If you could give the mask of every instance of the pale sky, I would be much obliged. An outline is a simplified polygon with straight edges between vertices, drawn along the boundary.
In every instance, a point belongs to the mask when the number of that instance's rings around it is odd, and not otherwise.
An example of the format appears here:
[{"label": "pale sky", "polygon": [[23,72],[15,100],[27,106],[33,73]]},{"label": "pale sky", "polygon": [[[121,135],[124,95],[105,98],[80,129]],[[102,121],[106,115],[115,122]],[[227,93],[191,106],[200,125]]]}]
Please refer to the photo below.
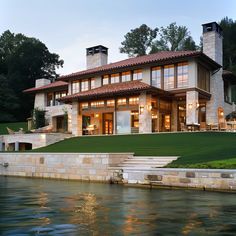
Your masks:
[{"label": "pale sky", "polygon": [[59,54],[64,61],[64,67],[58,71],[61,74],[66,74],[85,69],[86,61],[85,48],[101,44],[109,48],[109,52],[108,63],[128,58],[126,54],[119,54],[120,43],[124,40],[124,35],[132,29],[138,27],[144,23],[153,28],[156,27],[166,26],[173,22],[178,24],[187,26],[194,40],[198,43],[202,32],[201,24],[214,21],[218,22],[225,16],[236,20],[236,0],[199,0],[195,1],[187,0],[167,0],[169,1],[150,0],[67,0],[0,0],[0,34],[9,29],[12,33],[22,33],[27,36],[37,38],[47,45],[50,51]]}]

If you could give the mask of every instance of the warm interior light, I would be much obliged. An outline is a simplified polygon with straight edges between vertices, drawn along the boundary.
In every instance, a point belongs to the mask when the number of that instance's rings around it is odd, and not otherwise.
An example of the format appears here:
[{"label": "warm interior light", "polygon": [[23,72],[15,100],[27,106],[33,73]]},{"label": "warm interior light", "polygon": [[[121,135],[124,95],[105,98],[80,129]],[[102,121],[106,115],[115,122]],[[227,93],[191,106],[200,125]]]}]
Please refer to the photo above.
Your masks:
[{"label": "warm interior light", "polygon": [[95,116],[97,119],[99,116],[99,114],[96,113]]}]

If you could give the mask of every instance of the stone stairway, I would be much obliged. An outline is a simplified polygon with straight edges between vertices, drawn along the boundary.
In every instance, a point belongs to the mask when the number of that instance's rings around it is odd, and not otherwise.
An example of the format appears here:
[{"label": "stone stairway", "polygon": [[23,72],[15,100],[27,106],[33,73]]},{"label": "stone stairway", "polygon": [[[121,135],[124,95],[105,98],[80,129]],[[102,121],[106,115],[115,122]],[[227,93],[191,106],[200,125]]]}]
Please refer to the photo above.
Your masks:
[{"label": "stone stairway", "polygon": [[118,168],[121,169],[132,169],[136,170],[145,169],[160,168],[165,166],[178,158],[177,156],[134,156],[124,160],[122,163],[117,165]]}]

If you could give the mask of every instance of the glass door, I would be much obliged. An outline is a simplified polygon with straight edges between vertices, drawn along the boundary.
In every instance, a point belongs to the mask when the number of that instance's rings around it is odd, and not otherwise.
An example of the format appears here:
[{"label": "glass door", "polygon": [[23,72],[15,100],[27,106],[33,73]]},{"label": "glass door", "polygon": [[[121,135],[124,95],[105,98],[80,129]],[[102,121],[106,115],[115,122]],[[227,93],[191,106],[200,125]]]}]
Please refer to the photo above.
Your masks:
[{"label": "glass door", "polygon": [[113,113],[105,113],[103,117],[103,124],[104,130],[104,134],[113,134]]}]

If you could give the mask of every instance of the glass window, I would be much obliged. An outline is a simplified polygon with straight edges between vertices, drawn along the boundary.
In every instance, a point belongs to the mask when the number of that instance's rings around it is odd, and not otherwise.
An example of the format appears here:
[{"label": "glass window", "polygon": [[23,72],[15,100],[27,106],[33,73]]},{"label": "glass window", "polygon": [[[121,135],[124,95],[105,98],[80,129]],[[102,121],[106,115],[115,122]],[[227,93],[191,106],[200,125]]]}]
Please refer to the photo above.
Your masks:
[{"label": "glass window", "polygon": [[82,110],[88,109],[88,103],[82,103],[81,106]]},{"label": "glass window", "polygon": [[53,106],[53,93],[48,93],[47,96],[47,106]]},{"label": "glass window", "polygon": [[117,111],[117,132],[118,134],[127,133],[131,133],[131,116],[130,111]]},{"label": "glass window", "polygon": [[177,68],[177,87],[179,88],[183,87],[187,87],[188,85],[188,63],[186,62],[182,63],[178,63]]},{"label": "glass window", "polygon": [[56,100],[67,95],[67,91],[62,91],[60,92],[56,92],[55,95],[55,105],[59,105],[63,103],[61,102]]},{"label": "glass window", "polygon": [[120,78],[119,73],[115,74],[112,74],[111,77],[111,81],[112,85],[114,83],[119,83],[120,82]]},{"label": "glass window", "polygon": [[152,69],[152,75],[151,73],[152,79],[152,86],[159,88],[161,88],[161,67],[155,67],[153,68]]},{"label": "glass window", "polygon": [[95,79],[93,77],[91,80],[91,89],[94,89],[95,87]]},{"label": "glass window", "polygon": [[130,98],[129,99],[129,104],[132,105],[138,105],[139,103],[139,97],[132,97]]},{"label": "glass window", "polygon": [[139,126],[139,112],[137,111],[131,111],[131,127],[138,128]]},{"label": "glass window", "polygon": [[107,100],[107,107],[114,107],[115,105],[115,100]]},{"label": "glass window", "polygon": [[117,105],[119,106],[126,105],[126,98],[121,98],[117,100]]},{"label": "glass window", "polygon": [[142,70],[140,69],[138,70],[134,70],[133,76],[133,80],[141,80],[142,78]]},{"label": "glass window", "polygon": [[121,79],[122,77],[122,82],[130,81],[131,79],[131,72],[129,71],[127,72],[122,72]]},{"label": "glass window", "polygon": [[169,89],[173,89],[174,87],[174,65],[166,65],[168,66],[164,66],[164,89],[168,90]]},{"label": "glass window", "polygon": [[104,77],[103,75],[103,82],[102,80],[103,83],[101,84],[105,85],[109,84],[109,75],[105,75]]},{"label": "glass window", "polygon": [[72,94],[74,94],[80,92],[80,81],[73,81],[72,84]]},{"label": "glass window", "polygon": [[89,87],[87,86],[89,85],[88,80],[83,80],[81,83],[81,91],[87,91]]},{"label": "glass window", "polygon": [[95,102],[91,102],[91,106],[92,108],[103,107],[104,105],[104,101],[93,101]]},{"label": "glass window", "polygon": [[209,70],[208,70],[204,67],[202,65],[198,64],[198,87],[204,90],[209,92],[210,90],[210,74]]}]

